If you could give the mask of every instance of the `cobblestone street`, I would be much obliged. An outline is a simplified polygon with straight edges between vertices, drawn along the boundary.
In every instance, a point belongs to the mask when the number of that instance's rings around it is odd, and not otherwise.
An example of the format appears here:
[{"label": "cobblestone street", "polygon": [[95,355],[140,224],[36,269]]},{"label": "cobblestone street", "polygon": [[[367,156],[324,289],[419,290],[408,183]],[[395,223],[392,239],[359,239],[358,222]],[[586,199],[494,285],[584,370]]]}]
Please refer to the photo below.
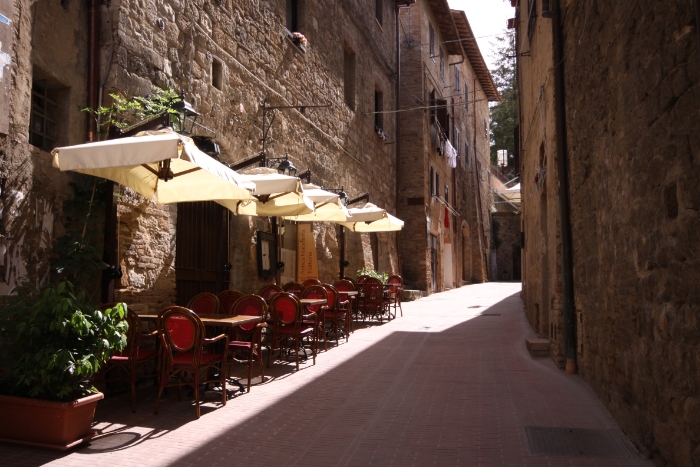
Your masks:
[{"label": "cobblestone street", "polygon": [[[137,414],[130,413],[127,393],[106,399],[98,405],[95,428],[101,432],[91,444],[66,455],[3,444],[0,448],[4,466],[217,466],[221,465],[270,466],[424,465],[601,466],[639,466],[652,465],[640,456],[587,385],[577,376],[570,376],[557,369],[549,358],[533,358],[525,349],[524,339],[535,336],[526,323],[519,294],[520,283],[492,283],[471,285],[404,304],[404,317],[382,325],[360,326],[348,342],[320,354],[315,366],[305,362],[297,374],[292,363],[273,363],[263,385],[254,384],[249,394],[232,395],[225,408],[216,403],[216,393],[208,393],[201,419],[196,420],[191,397],[178,403],[175,390],[162,400],[159,415],[153,415],[154,388],[148,384],[139,388]],[[589,451],[573,455],[566,443],[553,446],[558,437],[548,434],[549,446],[538,445],[534,427],[577,429]],[[570,455],[531,454],[561,448]]]}]

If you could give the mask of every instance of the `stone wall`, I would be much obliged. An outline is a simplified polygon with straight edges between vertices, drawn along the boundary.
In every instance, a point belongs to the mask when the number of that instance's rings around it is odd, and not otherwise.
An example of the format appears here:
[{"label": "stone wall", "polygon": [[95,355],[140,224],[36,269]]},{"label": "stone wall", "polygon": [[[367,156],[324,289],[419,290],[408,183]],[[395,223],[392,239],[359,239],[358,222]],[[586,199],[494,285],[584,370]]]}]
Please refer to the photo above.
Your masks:
[{"label": "stone wall", "polygon": [[[700,91],[700,58],[693,3],[685,1],[656,2],[645,0],[631,4],[602,2],[560,2],[563,12],[565,94],[577,332],[577,357],[579,372],[606,405],[622,428],[641,450],[659,465],[691,466],[700,464],[700,399],[698,311],[700,303],[698,283],[700,256],[696,247],[700,230],[697,182],[700,174],[700,138],[698,134]],[[551,308],[550,333],[555,361],[561,358],[561,302],[557,176],[555,171],[553,93],[551,21],[539,15],[532,41],[528,40],[524,0],[520,2],[519,51],[530,50],[530,57],[520,59],[523,157],[523,214],[526,241],[524,296],[529,319],[541,336],[549,334],[538,319],[544,293]],[[542,191],[531,194],[541,141],[545,140],[547,177]]]},{"label": "stone wall", "polygon": [[497,267],[495,280],[501,281],[520,280],[521,274],[520,269],[515,270],[520,260],[515,258],[517,258],[521,255],[520,240],[521,217],[519,212],[515,212],[499,211],[492,214],[494,223],[497,220],[499,224],[498,231],[498,237],[500,240],[500,244],[496,249]]},{"label": "stone wall", "polygon": [[14,13],[10,19],[13,33],[11,64],[8,71],[11,75],[11,90],[3,99],[9,99],[9,134],[0,137],[0,294],[8,294],[23,275],[38,284],[44,282],[50,277],[49,266],[54,238],[64,233],[65,218],[62,214],[63,201],[73,196],[68,182],[91,186],[89,177],[60,173],[51,166],[52,159],[50,154],[30,144],[29,136],[32,81],[50,90],[50,97],[56,104],[51,113],[56,123],[56,145],[79,144],[85,141],[86,114],[77,110],[85,106],[85,36],[82,32],[86,23],[86,10],[80,0],[71,0],[64,2],[30,1],[14,1]]},{"label": "stone wall", "polygon": [[[388,145],[375,133],[374,103],[376,90],[382,92],[384,110],[394,109],[394,38],[393,7],[386,1],[383,26],[374,19],[374,1],[300,1],[299,29],[309,41],[306,48],[295,45],[285,30],[286,1],[223,1],[219,7],[215,2],[170,0],[147,0],[137,5],[130,2],[112,2],[111,17],[115,27],[115,59],[107,82],[109,91],[130,95],[145,95],[156,86],[169,86],[186,92],[187,99],[201,113],[200,122],[216,131],[216,139],[222,148],[222,161],[235,163],[257,154],[261,148],[262,103],[266,98],[270,105],[332,105],[328,108],[297,110],[279,110],[270,131],[267,147],[268,157],[279,157],[287,153],[300,171],[311,168],[313,184],[344,189],[351,197],[368,191],[372,202],[394,213],[395,185],[392,175],[395,171],[395,145]],[[249,292],[256,291],[270,281],[257,278],[255,262],[257,220],[248,218],[231,218],[230,259],[234,264],[230,287]],[[319,272],[324,280],[336,280],[339,272],[339,244],[335,224],[315,223],[313,229],[319,260]],[[167,211],[153,206],[141,216],[123,217],[121,231],[165,242],[156,248],[166,258],[172,258],[174,252],[167,253],[169,237],[160,233],[160,222],[145,222],[142,217],[154,212],[162,213],[164,225],[173,226]],[[365,248],[353,249],[351,241],[346,254],[353,270],[364,266],[387,268],[387,272],[397,272],[397,253],[393,234],[374,244],[386,261],[376,266]],[[344,96],[344,49],[351,50],[356,59],[354,109],[347,105]],[[142,294],[148,287],[127,260],[122,292]],[[388,113],[383,119],[383,129],[390,142],[395,139],[395,117]],[[223,69],[221,89],[215,88],[212,76],[214,62]],[[153,264],[158,271],[170,270],[173,264]],[[270,231],[272,222],[263,218],[264,229]],[[136,243],[136,237],[124,238],[125,243]]]}]

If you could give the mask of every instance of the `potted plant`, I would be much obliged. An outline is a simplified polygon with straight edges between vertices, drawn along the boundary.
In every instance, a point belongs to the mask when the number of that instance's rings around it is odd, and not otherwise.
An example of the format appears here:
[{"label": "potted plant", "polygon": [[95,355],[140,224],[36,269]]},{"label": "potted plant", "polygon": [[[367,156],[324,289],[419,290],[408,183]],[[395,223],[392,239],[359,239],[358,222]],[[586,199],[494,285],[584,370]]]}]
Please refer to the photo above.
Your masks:
[{"label": "potted plant", "polygon": [[14,294],[3,298],[0,308],[0,419],[5,420],[0,426],[0,440],[65,450],[89,440],[93,435],[90,429],[97,402],[104,397],[92,384],[93,377],[112,354],[125,348],[127,327],[124,303],[103,311],[91,307],[84,291],[75,294],[73,283],[65,278],[58,283],[36,288],[25,282],[14,290]]}]

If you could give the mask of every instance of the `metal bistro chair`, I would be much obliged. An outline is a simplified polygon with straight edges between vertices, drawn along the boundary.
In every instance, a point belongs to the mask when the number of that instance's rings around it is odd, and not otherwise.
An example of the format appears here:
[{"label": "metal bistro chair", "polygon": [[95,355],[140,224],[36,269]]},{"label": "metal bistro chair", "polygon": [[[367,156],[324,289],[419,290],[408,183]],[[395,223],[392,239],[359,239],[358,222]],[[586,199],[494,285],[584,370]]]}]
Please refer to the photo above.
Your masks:
[{"label": "metal bistro chair", "polygon": [[304,288],[305,289],[311,286],[316,285],[322,285],[321,281],[317,279],[308,279],[302,283],[302,285]]},{"label": "metal bistro chair", "polygon": [[[125,319],[128,325],[127,338],[127,345],[125,349],[109,358],[101,376],[106,384],[116,381],[128,381],[131,389],[132,412],[136,412],[136,386],[139,380],[157,378],[156,352],[154,339],[153,348],[149,349],[142,348],[142,344],[148,339],[156,338],[158,334],[158,330],[143,333],[141,320],[136,313],[127,308]],[[138,373],[148,364],[153,364],[153,371],[138,378]],[[115,368],[120,368],[125,372],[123,376],[108,377]],[[117,303],[107,303],[100,306],[103,311],[114,307]]]},{"label": "metal bistro chair", "polygon": [[[340,330],[339,322],[343,322],[343,330],[346,342],[349,340],[350,318],[350,311],[348,308],[349,300],[346,299],[341,302],[341,295],[335,287],[329,284],[325,284],[322,286],[326,289],[328,296],[328,303],[324,315],[324,322],[330,321],[334,334],[337,348],[339,341],[338,335]],[[327,337],[325,339],[327,342]]]},{"label": "metal bistro chair", "polygon": [[230,311],[231,307],[235,304],[236,301],[244,295],[242,292],[233,290],[225,290],[218,294],[218,298],[220,302],[220,312],[223,314],[231,314]]},{"label": "metal bistro chair", "polygon": [[[302,305],[308,313],[313,313],[314,316],[304,319],[303,324],[307,326],[313,326],[315,329],[315,336],[317,343],[322,334],[324,337],[324,349],[328,351],[327,340],[325,337],[325,313],[328,308],[327,305]],[[328,301],[328,292],[322,285],[311,285],[303,291],[301,298],[306,299],[322,299]]]},{"label": "metal bistro chair", "polygon": [[276,285],[272,284],[264,287],[256,294],[260,296],[269,303],[273,296],[274,296],[278,293],[283,292],[282,288]]},{"label": "metal bistro chair", "polygon": [[219,299],[214,293],[204,292],[193,297],[187,304],[186,308],[191,310],[198,314],[215,314],[220,313],[221,308]]},{"label": "metal bistro chair", "polygon": [[369,277],[362,286],[362,290],[364,294],[362,299],[364,306],[362,311],[363,315],[363,322],[368,315],[375,319],[379,319],[380,323],[383,322],[383,317],[387,303],[384,298],[384,288],[382,282],[377,279]]},{"label": "metal bistro chair", "polygon": [[301,284],[293,282],[290,282],[282,286],[283,290],[284,291],[290,293],[294,295],[298,298],[300,298],[304,290],[304,286]]},{"label": "metal bistro chair", "polygon": [[348,301],[346,308],[351,315],[349,320],[350,332],[354,332],[354,321],[353,316],[357,314],[357,297],[353,296],[344,295],[343,292],[357,291],[357,289],[353,281],[346,279],[342,279],[335,282],[334,287],[337,289],[340,296],[339,301],[339,306],[342,311],[343,307],[342,302]]},{"label": "metal bistro chair", "polygon": [[303,315],[301,302],[294,295],[284,292],[274,295],[271,301],[270,308],[273,326],[271,349],[268,355],[268,367],[269,367],[271,356],[276,347],[280,346],[280,359],[282,354],[282,347],[283,343],[292,340],[296,359],[296,370],[299,371],[299,346],[303,344],[304,337],[312,339],[311,346],[314,366],[316,362],[317,341],[315,338],[317,324],[312,327],[303,326],[303,319],[313,319],[316,313],[311,313],[306,316]]},{"label": "metal bistro chair", "polygon": [[[261,382],[264,382],[264,367],[262,357],[262,330],[268,325],[264,322],[239,325],[231,331],[231,339],[229,343],[228,348],[232,355],[232,360],[244,364],[248,366],[248,377],[247,392],[250,392],[254,361],[260,362],[260,368]],[[255,295],[245,295],[238,299],[234,305],[230,308],[230,314],[234,316],[244,315],[253,316],[261,316],[264,320],[267,315],[268,305],[262,297]],[[236,353],[245,356],[245,359],[238,359]]]},{"label": "metal bistro chair", "polygon": [[[227,353],[225,349],[222,353],[204,353],[204,347],[222,341],[226,350],[229,340],[227,334],[222,334],[210,339],[205,337],[205,326],[197,315],[191,310],[176,305],[163,309],[158,318],[158,328],[161,340],[161,371],[157,398],[154,413],[158,413],[160,398],[165,387],[176,386],[178,390],[178,400],[181,400],[181,386],[186,385],[193,387],[196,407],[196,417],[200,418],[200,408],[199,385],[215,382],[221,384],[221,399],[222,405],[226,405],[226,375]],[[218,371],[218,376],[213,379],[200,379],[202,374],[208,375],[210,370]],[[170,378],[175,378],[176,382],[170,384]]]},{"label": "metal bistro chair", "polygon": [[401,305],[403,289],[403,280],[401,276],[397,275],[393,275],[388,278],[387,283],[387,291],[389,303],[388,307],[393,307],[393,316],[395,319],[397,315],[396,312],[398,306],[402,317],[403,316],[402,307]]}]

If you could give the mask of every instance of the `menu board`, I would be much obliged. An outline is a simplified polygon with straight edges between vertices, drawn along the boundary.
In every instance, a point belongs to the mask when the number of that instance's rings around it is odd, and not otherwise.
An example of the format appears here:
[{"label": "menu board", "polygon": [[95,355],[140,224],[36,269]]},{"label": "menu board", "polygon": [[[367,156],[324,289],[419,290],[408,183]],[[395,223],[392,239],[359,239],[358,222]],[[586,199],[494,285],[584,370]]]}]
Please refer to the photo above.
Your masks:
[{"label": "menu board", "polygon": [[297,225],[297,282],[302,283],[309,279],[318,279],[318,268],[317,255],[314,236],[311,230],[311,224],[305,223],[301,223]]}]

